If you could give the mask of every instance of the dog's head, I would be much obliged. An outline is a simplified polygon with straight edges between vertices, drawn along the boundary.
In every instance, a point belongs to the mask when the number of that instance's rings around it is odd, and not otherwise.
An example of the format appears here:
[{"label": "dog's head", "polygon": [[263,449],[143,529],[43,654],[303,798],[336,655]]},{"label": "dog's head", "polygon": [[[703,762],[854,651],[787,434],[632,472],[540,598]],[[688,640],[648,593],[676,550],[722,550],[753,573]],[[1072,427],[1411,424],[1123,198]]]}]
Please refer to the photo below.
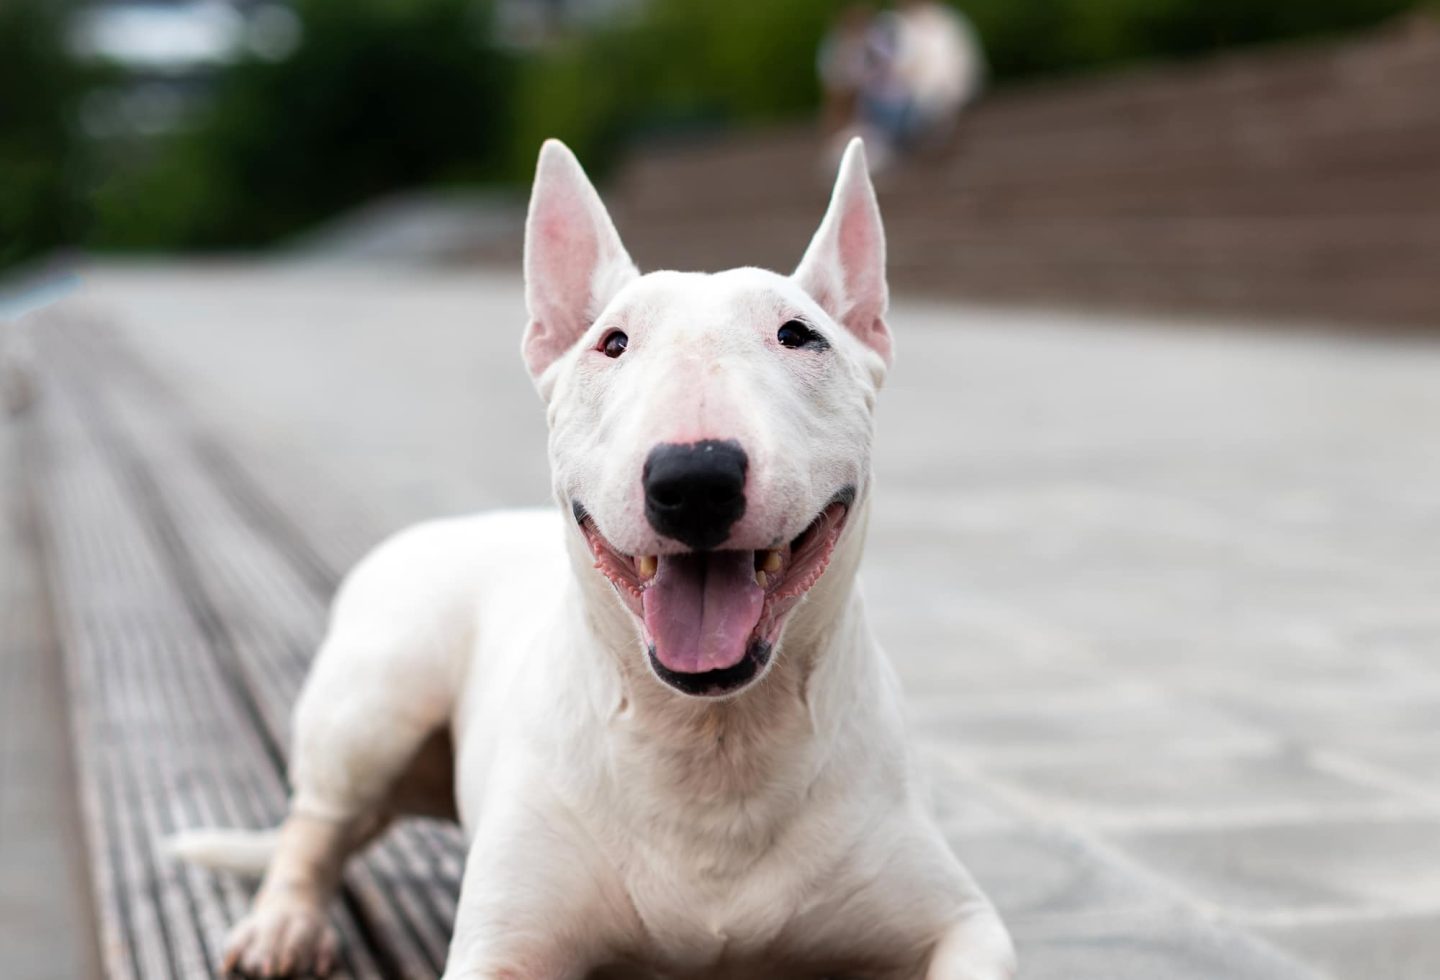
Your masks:
[{"label": "dog's head", "polygon": [[553,483],[595,562],[638,628],[641,649],[658,678],[685,694],[714,697],[735,693],[765,673],[788,616],[820,580],[868,483],[875,397],[890,361],[883,230],[859,139],[845,152],[828,212],[793,276],[747,267],[714,274],[637,271],[601,201],[569,149],[552,140],[542,149],[526,227],[525,274],[530,321],[523,339],[523,357],[548,407]]}]

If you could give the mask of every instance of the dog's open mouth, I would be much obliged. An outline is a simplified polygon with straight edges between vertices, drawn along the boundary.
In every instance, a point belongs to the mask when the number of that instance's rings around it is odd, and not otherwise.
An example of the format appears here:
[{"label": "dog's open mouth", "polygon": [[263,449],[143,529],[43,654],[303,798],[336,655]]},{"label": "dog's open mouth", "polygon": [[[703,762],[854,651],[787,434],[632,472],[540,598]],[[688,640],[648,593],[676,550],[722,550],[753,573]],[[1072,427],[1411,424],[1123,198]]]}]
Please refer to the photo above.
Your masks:
[{"label": "dog's open mouth", "polygon": [[653,669],[662,680],[684,693],[708,697],[733,693],[763,672],[786,616],[823,575],[848,516],[849,500],[838,498],[828,505],[798,537],[780,547],[756,551],[726,550],[665,555],[627,555],[612,547],[583,509],[576,512],[599,571],[607,577],[641,625]]}]

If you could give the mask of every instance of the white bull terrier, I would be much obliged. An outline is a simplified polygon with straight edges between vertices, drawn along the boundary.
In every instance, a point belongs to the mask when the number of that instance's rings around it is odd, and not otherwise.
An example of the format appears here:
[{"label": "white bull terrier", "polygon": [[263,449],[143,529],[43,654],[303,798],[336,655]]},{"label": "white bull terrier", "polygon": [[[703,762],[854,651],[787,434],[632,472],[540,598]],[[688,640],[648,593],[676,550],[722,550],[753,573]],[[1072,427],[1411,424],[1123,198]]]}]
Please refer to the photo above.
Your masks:
[{"label": "white bull terrier", "polygon": [[224,968],[266,977],[330,970],[337,950],[326,912],[346,859],[400,814],[458,814],[470,847],[445,979],[578,980],[587,976],[999,980],[1014,976],[1013,946],[992,906],[950,851],[924,803],[905,736],[898,679],[870,633],[856,581],[870,503],[873,406],[891,358],[882,223],[858,139],[845,152],[828,212],[793,277],[748,267],[715,274],[637,272],[594,188],[569,150],[554,140],[542,148],[526,226],[524,360],[547,406],[556,508],[433,522],[398,535],[365,560],[347,580],[295,713],[291,811],[277,834],[248,838],[229,832],[197,832],[176,842],[181,855],[212,866],[266,871],[251,912],[230,935]]}]

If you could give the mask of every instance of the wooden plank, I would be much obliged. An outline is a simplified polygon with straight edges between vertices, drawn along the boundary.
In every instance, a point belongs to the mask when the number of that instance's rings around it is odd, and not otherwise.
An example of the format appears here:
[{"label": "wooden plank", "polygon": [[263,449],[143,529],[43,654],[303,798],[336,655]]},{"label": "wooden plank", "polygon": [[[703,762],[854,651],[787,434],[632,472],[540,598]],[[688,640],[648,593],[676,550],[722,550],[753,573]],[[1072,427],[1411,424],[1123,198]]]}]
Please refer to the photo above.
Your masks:
[{"label": "wooden plank", "polygon": [[[239,512],[200,463],[193,447],[206,438],[191,414],[180,407],[164,383],[145,372],[124,347],[114,343],[100,352],[108,380],[103,414],[112,428],[112,444],[126,447],[141,474],[142,491],[163,503],[177,546],[185,550],[190,583],[203,594],[195,597],[241,667],[242,681],[254,695],[278,756],[288,742],[288,714],[320,635],[330,596],[339,580],[336,571],[309,564],[304,575],[295,565],[292,527],[258,527],[253,514]],[[395,923],[416,938],[434,972],[443,964],[451,929],[458,878],[444,873],[460,866],[458,829],[421,834],[411,827],[401,827],[367,858],[377,875],[388,883],[403,921]],[[289,541],[289,555],[277,545]]]},{"label": "wooden plank", "polygon": [[[156,736],[154,721],[119,698],[118,668],[130,618],[163,614],[164,603],[147,601],[156,574],[149,555],[130,538],[135,524],[124,511],[107,472],[86,449],[84,433],[69,401],[45,376],[40,414],[48,433],[46,465],[32,468],[44,508],[61,637],[66,651],[78,755],[84,780],[91,853],[114,875],[113,898],[100,910],[106,923],[105,965],[110,976],[143,978],[183,975],[175,972],[200,945],[194,922],[161,913],[176,904],[164,894],[168,883],[159,876],[158,839],[165,831],[139,801],[145,790],[133,783],[155,759],[163,759],[161,743],[139,752],[141,741]],[[172,932],[179,938],[179,964],[173,963]],[[168,625],[152,622],[151,631],[162,636]],[[121,599],[120,582],[131,599]]]},{"label": "wooden plank", "polygon": [[[277,673],[273,637],[251,629],[245,648],[231,648],[225,621],[196,589],[194,554],[177,552],[174,498],[156,458],[134,452],[133,432],[119,426],[131,413],[111,386],[118,375],[86,352],[96,326],[52,316],[40,333],[43,398],[37,417],[31,475],[41,507],[61,635],[66,651],[90,847],[102,859],[95,862],[106,972],[117,977],[208,976],[226,930],[242,912],[248,897],[235,881],[169,862],[159,850],[163,836],[198,823],[263,826],[279,819],[284,792],[272,727],[280,714],[269,701],[292,696],[304,661],[289,650],[290,664]],[[364,863],[348,878],[345,901],[335,917],[345,942],[345,970],[355,976],[432,975],[438,971],[454,905],[424,905],[426,860],[412,853],[405,869],[391,856]],[[271,594],[257,592],[255,615],[261,619]],[[414,922],[425,922],[424,941],[413,938]]]},{"label": "wooden plank", "polygon": [[[76,770],[71,755],[65,678],[42,579],[42,567],[21,442],[25,398],[19,396],[29,379],[7,356],[16,325],[0,324],[0,909],[0,959],[9,975],[38,980],[78,980],[100,976],[100,935],[91,883],[92,862],[85,848]],[[108,873],[97,881],[108,896],[114,892]]]}]

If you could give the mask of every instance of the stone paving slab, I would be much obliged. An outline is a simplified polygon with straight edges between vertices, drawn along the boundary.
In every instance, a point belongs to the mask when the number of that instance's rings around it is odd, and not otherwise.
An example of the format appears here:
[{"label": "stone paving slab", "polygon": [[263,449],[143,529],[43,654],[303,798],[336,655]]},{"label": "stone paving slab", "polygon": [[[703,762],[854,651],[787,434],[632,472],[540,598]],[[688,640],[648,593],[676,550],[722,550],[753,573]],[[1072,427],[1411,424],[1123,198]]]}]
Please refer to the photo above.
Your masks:
[{"label": "stone paving slab", "polygon": [[1406,683],[1402,677],[1376,680],[1364,685],[1344,682],[1318,683],[1288,690],[1236,691],[1214,698],[1226,703],[1237,715],[1264,722],[1288,737],[1320,742],[1333,734],[1336,715],[1343,715],[1347,730],[1354,736],[1384,735],[1422,738],[1436,734],[1440,710],[1440,692],[1435,680],[1422,674]]},{"label": "stone paving slab", "polygon": [[1057,756],[1089,758],[1124,755],[1138,744],[1152,750],[1160,745],[1247,746],[1264,740],[1265,731],[1203,704],[1191,704],[1152,690],[1097,685],[1050,697],[992,699],[990,703],[970,695],[964,710],[957,710],[943,691],[929,690],[913,695],[913,716],[919,729],[929,736],[944,739],[962,748],[966,756],[991,760],[1031,760]]},{"label": "stone paving slab", "polygon": [[1174,915],[1103,916],[1019,926],[1016,930],[1017,945],[1027,954],[1021,974],[1024,980],[1073,980],[1087,977],[1096,980],[1285,980],[1314,980],[1316,974],[1288,959],[1226,931]]},{"label": "stone paving slab", "polygon": [[1289,815],[1292,819],[1368,811],[1423,813],[1425,808],[1411,799],[1325,769],[1305,753],[1283,749],[1253,753],[1231,753],[1185,759],[1183,766],[1172,759],[1134,755],[1121,766],[1110,760],[1083,762],[1040,762],[989,765],[986,770],[1034,798],[1037,806],[1054,811],[1061,820],[1112,826],[1192,825],[1201,816],[1231,823]]},{"label": "stone paving slab", "polygon": [[1315,821],[1144,832],[1113,832],[1126,850],[1212,904],[1244,919],[1281,922],[1318,916],[1372,916],[1383,910],[1440,910],[1440,863],[1428,858],[1440,853],[1440,818],[1432,816],[1387,819]]},{"label": "stone paving slab", "polygon": [[1021,827],[1013,830],[984,833],[949,834],[951,844],[973,874],[984,884],[1013,929],[1020,930],[1039,922],[1049,923],[1068,918],[1080,919],[1109,915],[1175,912],[1178,903],[1149,880],[1117,865],[1066,833],[1034,827]]},{"label": "stone paving slab", "polygon": [[1383,977],[1389,980],[1431,980],[1440,975],[1440,915],[1391,916],[1378,919],[1312,923],[1288,927],[1267,927],[1257,930],[1273,941],[1295,951],[1336,977],[1355,978]]},{"label": "stone paving slab", "polygon": [[1395,774],[1412,781],[1414,785],[1440,798],[1440,737],[1406,738],[1402,740],[1386,740],[1368,744],[1362,743],[1349,745],[1350,755],[1382,772]]}]

